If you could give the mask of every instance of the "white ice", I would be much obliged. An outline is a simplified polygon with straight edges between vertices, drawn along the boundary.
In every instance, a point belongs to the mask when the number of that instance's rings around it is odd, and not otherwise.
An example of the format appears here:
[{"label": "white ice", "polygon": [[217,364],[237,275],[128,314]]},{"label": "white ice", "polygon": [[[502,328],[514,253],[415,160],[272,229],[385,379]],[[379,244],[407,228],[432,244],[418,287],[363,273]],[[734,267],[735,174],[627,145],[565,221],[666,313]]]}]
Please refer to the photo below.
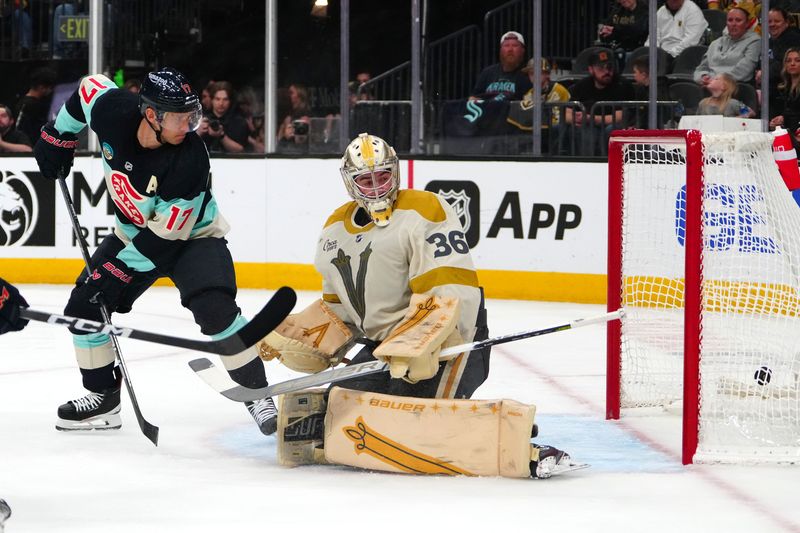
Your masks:
[{"label": "white ice", "polygon": [[[793,466],[680,466],[679,418],[669,415],[656,418],[628,417],[617,423],[604,421],[605,383],[605,328],[601,324],[495,347],[489,380],[475,393],[477,398],[510,398],[538,405],[539,442],[559,446],[593,467],[548,480],[427,477],[357,471],[344,467],[316,466],[287,469],[276,464],[275,439],[262,436],[243,406],[219,396],[192,374],[186,362],[203,354],[125,339],[121,343],[143,413],[161,429],[158,448],[141,435],[130,406],[124,398],[122,430],[109,432],[63,433],[53,429],[57,405],[84,394],[67,330],[34,322],[22,332],[0,337],[0,498],[6,499],[14,512],[6,524],[6,533],[66,532],[357,531],[580,531],[749,532],[800,531],[800,470]],[[603,306],[492,300],[487,303],[493,335],[561,324],[574,319],[603,314]],[[175,288],[159,287],[147,291],[130,314],[115,317],[117,324],[201,339],[189,313],[180,306]],[[70,288],[62,286],[25,285],[20,288],[33,308],[60,313]],[[238,299],[246,317],[256,312],[269,295],[269,291],[243,290]],[[270,362],[267,373],[273,383],[293,376],[292,372]],[[316,294],[300,293],[300,304],[310,303]]]}]

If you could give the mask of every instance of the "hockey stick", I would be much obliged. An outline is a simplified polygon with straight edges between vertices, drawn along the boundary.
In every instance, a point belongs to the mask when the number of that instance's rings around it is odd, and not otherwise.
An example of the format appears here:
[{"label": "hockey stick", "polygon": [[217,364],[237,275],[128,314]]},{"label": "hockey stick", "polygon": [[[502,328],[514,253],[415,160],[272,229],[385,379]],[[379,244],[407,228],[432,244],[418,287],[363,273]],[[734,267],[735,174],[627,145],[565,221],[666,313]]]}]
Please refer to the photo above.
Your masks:
[{"label": "hockey stick", "polygon": [[[253,389],[238,385],[225,374],[217,370],[212,362],[205,358],[189,361],[189,365],[196,374],[212,388],[230,400],[241,402],[253,401],[313,387],[388,370],[389,365],[377,360],[347,366],[289,380],[262,388]],[[520,332],[455,346],[442,350],[440,357],[445,359],[462,353],[519,340],[567,330],[592,324],[603,323],[622,318],[624,311],[620,310],[585,319],[578,319],[566,324],[543,329]],[[350,358],[362,350],[362,345],[357,344],[348,351],[345,357]]]},{"label": "hockey stick", "polygon": [[[111,336],[112,345],[118,361],[130,400],[140,428],[144,435],[157,447],[159,428],[146,420],[142,414],[134,392],[132,382],[116,336]],[[90,257],[87,244],[84,239],[69,191],[66,184],[64,176],[58,175],[57,180],[72,223],[74,233],[79,245],[85,264],[87,276],[91,276],[92,272]],[[111,325],[110,313],[101,301],[100,308],[103,319],[107,325]]]},{"label": "hockey stick", "polygon": [[114,336],[128,338],[225,356],[235,355],[255,344],[270,332],[290,313],[296,302],[296,294],[290,287],[281,287],[258,313],[243,327],[235,333],[225,338],[214,341],[206,341],[172,336],[67,316],[60,315],[21,307],[21,317],[54,325],[70,327],[89,333],[102,333]]}]

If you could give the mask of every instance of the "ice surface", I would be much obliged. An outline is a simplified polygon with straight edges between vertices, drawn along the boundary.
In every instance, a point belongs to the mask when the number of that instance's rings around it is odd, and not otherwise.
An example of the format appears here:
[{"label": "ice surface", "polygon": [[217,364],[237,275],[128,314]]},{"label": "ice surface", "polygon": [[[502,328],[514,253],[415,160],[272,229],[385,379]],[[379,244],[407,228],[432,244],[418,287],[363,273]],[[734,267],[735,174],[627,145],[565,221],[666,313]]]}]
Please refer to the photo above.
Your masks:
[{"label": "ice surface", "polygon": [[[137,341],[121,340],[142,410],[149,421],[161,427],[159,448],[141,436],[130,406],[123,400],[123,429],[114,432],[62,433],[54,430],[56,406],[83,394],[67,330],[33,322],[25,331],[0,337],[0,498],[6,498],[13,511],[5,532],[101,532],[336,531],[492,531],[737,532],[800,531],[800,508],[797,504],[798,467],[760,466],[680,466],[680,422],[676,416],[628,417],[617,423],[604,421],[605,329],[601,324],[508,344],[494,349],[490,379],[476,392],[476,398],[510,398],[538,405],[539,442],[561,447],[593,468],[542,481],[493,478],[422,477],[356,471],[343,467],[318,466],[287,469],[276,464],[274,439],[261,436],[244,407],[216,394],[191,373],[186,363],[201,354]],[[606,312],[602,306],[490,300],[487,304],[492,335],[554,325]],[[176,289],[156,287],[147,292],[129,315],[115,316],[117,324],[171,334],[201,338],[189,312],[180,307]],[[70,288],[63,286],[24,285],[20,289],[33,308],[61,312]],[[238,299],[246,317],[254,314],[268,297],[268,291],[243,290]],[[275,363],[268,364],[268,377],[277,381],[296,375]],[[300,293],[300,306],[311,302],[317,294]]]}]

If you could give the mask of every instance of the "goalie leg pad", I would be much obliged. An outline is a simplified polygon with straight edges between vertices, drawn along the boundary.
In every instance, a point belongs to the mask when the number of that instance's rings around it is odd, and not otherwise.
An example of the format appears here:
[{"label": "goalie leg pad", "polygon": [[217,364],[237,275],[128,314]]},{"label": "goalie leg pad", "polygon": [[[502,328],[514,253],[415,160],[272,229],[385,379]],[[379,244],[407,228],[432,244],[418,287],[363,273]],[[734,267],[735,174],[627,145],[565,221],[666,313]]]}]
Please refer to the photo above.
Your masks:
[{"label": "goalie leg pad", "polygon": [[308,464],[325,464],[324,453],[322,449],[324,434],[324,423],[326,408],[326,389],[320,388],[286,394],[282,397],[278,421],[278,444],[277,453],[279,464],[286,466],[296,466]]},{"label": "goalie leg pad", "polygon": [[357,391],[334,387],[329,394],[325,427],[325,458],[328,462],[375,470],[404,473],[491,476],[530,478],[531,446],[530,442],[536,407],[511,400],[464,400],[412,398]]}]

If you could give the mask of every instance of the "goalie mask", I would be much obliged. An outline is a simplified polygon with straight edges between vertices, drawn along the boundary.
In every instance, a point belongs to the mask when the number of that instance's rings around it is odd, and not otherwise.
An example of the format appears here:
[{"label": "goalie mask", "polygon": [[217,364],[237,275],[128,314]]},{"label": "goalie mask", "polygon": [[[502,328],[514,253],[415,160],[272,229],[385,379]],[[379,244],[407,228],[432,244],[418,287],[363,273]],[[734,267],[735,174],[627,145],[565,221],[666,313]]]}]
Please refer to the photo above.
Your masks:
[{"label": "goalie mask", "polygon": [[386,226],[389,222],[399,187],[399,163],[395,151],[385,140],[367,133],[362,133],[348,145],[343,156],[340,171],[349,195],[356,201],[359,206],[366,210],[373,222],[378,226]]}]

